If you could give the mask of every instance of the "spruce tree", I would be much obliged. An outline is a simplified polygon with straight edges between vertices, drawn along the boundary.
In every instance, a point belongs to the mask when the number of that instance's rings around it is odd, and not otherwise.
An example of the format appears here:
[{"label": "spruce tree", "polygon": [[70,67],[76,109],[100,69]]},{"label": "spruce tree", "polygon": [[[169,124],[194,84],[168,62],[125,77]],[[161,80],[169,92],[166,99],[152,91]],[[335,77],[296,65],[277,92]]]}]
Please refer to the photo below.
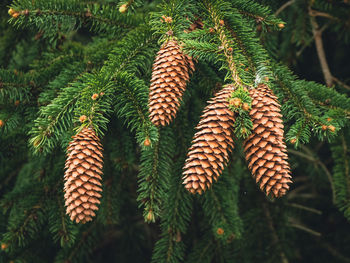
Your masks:
[{"label": "spruce tree", "polygon": [[350,262],[350,118],[349,77],[350,1],[341,0],[198,0],[154,0],[1,0],[0,8],[0,262],[142,262],[167,263],[188,262]]}]

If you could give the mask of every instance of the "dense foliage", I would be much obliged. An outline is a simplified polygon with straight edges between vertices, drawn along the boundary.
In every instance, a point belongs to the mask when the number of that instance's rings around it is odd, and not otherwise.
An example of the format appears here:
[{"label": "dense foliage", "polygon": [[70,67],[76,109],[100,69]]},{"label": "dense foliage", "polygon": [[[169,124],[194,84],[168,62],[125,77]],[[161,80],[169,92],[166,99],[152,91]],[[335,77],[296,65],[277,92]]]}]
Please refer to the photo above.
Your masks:
[{"label": "dense foliage", "polygon": [[[1,0],[0,7],[0,237],[1,246],[0,262],[284,262],[350,262],[350,118],[349,79],[350,2],[343,0],[292,0],[288,1],[242,0],[173,0],[169,1],[67,0]],[[294,183],[285,197],[278,199],[267,197],[258,189],[247,167],[240,142],[249,134],[252,124],[246,111],[238,112],[235,130],[236,147],[226,168],[213,188],[200,195],[190,195],[182,185],[182,169],[195,129],[207,100],[224,85],[231,83],[243,87],[267,83],[278,97],[281,104]],[[63,180],[66,149],[72,135],[90,124],[95,129],[104,147],[104,168],[102,201],[94,221],[82,225],[71,222],[64,209]],[[167,127],[157,128],[149,120],[148,99],[153,60],[161,45],[169,39],[177,39],[185,53],[195,58],[195,68],[175,120]],[[250,97],[239,87],[233,96],[250,103]],[[194,31],[188,29],[195,22],[203,24]]]}]

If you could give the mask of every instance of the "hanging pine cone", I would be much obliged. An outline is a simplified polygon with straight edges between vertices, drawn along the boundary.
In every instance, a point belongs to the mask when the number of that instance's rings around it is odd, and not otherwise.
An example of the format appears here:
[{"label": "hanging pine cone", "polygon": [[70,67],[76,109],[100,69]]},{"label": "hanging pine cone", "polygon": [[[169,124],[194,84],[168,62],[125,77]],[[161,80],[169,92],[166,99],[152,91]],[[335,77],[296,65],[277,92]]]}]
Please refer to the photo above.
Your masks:
[{"label": "hanging pine cone", "polygon": [[233,112],[228,107],[228,99],[234,90],[234,85],[228,85],[216,94],[203,111],[200,121],[196,129],[200,130],[194,135],[191,148],[189,150],[184,168],[183,184],[185,184],[185,188],[192,193],[198,193],[200,194],[208,188],[210,188],[214,179],[216,181],[222,172],[228,161],[230,152],[231,152],[234,146],[233,138],[235,117]]},{"label": "hanging pine cone", "polygon": [[65,168],[67,169],[64,176],[65,182],[64,189],[65,193],[64,197],[65,197],[66,212],[70,217],[72,221],[84,223],[92,220],[95,215],[94,211],[98,210],[99,199],[101,196],[100,192],[102,191],[101,185],[103,162],[102,146],[97,136],[92,128],[84,128],[81,132],[74,136],[67,150],[67,158]]},{"label": "hanging pine cone", "polygon": [[158,53],[158,54],[153,65],[153,69],[149,97],[149,104],[150,120],[157,126],[164,126],[170,123],[175,116],[180,105],[181,99],[186,87],[187,82],[189,79],[189,73],[194,70],[194,66],[192,58],[182,53],[180,46],[174,40],[170,40],[163,45]]},{"label": "hanging pine cone", "polygon": [[249,90],[252,98],[252,108],[249,114],[253,123],[253,128],[252,133],[244,143],[244,149],[248,166],[260,187],[267,195],[272,194],[276,197],[283,196],[289,188],[288,183],[291,183],[290,167],[288,163],[287,149],[284,140],[284,134],[282,116],[280,112],[280,107],[277,98],[266,84],[260,84],[257,88]]}]

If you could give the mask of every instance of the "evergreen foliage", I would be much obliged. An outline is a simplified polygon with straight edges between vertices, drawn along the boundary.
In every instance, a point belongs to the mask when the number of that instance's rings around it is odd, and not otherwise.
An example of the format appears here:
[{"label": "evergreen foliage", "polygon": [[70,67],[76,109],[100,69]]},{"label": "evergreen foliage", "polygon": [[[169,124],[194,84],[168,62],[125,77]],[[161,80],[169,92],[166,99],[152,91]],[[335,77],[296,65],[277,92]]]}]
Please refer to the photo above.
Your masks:
[{"label": "evergreen foliage", "polygon": [[[145,1],[141,0],[2,0],[0,8],[0,262],[284,262],[350,262],[350,143],[349,120],[350,116],[348,44],[350,37],[350,1],[204,0]],[[294,183],[285,197],[276,200],[259,192],[243,158],[242,141],[252,133],[253,124],[249,116],[252,100],[247,90],[266,83],[277,96],[281,107]],[[235,149],[226,168],[213,187],[201,195],[192,195],[183,187],[182,170],[193,135],[207,101],[227,83],[236,87],[229,100],[229,107],[235,114]],[[83,225],[74,224],[65,213],[63,185],[65,153],[72,136],[89,126],[94,128],[104,147],[103,190],[98,212],[93,221]],[[168,127],[156,128],[149,119],[148,98],[154,58],[161,45],[171,39],[177,40],[186,55],[193,57],[196,69],[191,76],[175,119]]]}]

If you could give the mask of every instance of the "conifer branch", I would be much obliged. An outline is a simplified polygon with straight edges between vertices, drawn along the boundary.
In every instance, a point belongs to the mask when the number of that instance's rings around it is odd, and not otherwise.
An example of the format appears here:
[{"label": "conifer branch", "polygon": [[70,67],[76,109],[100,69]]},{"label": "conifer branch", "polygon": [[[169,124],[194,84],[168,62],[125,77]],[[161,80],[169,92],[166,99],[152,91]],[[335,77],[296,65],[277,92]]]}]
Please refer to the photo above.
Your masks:
[{"label": "conifer branch", "polygon": [[[1,248],[0,261],[24,262],[149,261],[156,263],[264,262],[274,260],[286,263],[297,258],[299,253],[309,261],[312,255],[307,252],[325,249],[320,255],[336,261],[348,261],[342,241],[346,236],[346,219],[350,221],[350,181],[349,140],[350,100],[347,93],[350,88],[346,80],[332,76],[341,73],[347,60],[341,60],[341,67],[333,65],[327,57],[344,58],[348,51],[343,46],[348,36],[348,5],[343,1],[306,1],[285,0],[279,5],[268,1],[248,0],[173,0],[169,1],[113,0],[2,0],[9,7],[8,14],[0,20],[0,179],[0,223]],[[284,165],[274,153],[280,151],[273,141],[283,139],[283,127],[288,128],[287,140],[296,147],[302,143],[311,145],[297,150],[290,150],[295,186],[283,200],[266,203],[258,194],[241,159],[233,158],[243,151],[240,138],[250,131],[257,136],[249,141],[250,166],[264,174],[263,166],[268,170],[265,185],[278,185],[278,172]],[[102,192],[100,208],[95,221],[84,226],[76,226],[65,213],[62,190],[63,165],[65,157],[63,153],[72,135],[87,127],[93,128],[100,138],[85,135],[80,138],[73,155],[66,158],[71,164],[72,198],[65,196],[68,205],[74,203],[77,214],[94,215],[87,207],[97,210],[98,200],[89,198],[97,191]],[[178,83],[186,87],[173,122],[167,128],[157,129],[150,120],[150,80],[168,93],[153,96],[159,114],[174,99],[173,87]],[[190,186],[195,189],[209,188],[196,202],[184,187],[182,175],[187,150],[206,101],[228,83],[234,83],[225,97],[215,105],[210,100],[201,122],[200,139],[195,135],[197,145],[190,149],[194,157],[191,168]],[[259,110],[252,114],[250,92],[258,89],[268,84],[276,96],[257,102]],[[316,76],[319,69],[328,84],[330,76],[333,88],[310,81],[299,80],[281,61],[289,62],[309,80]],[[93,166],[102,174],[101,145],[104,149],[103,181],[91,181]],[[299,248],[287,245],[300,240],[295,228],[308,233]],[[325,45],[331,35],[337,37],[338,48],[327,50]],[[159,45],[170,41],[177,42],[177,49],[167,48],[158,54]],[[326,244],[320,237],[336,221],[338,232],[328,232]],[[187,56],[192,56],[196,69],[190,76],[180,69],[194,66]],[[227,147],[233,143],[231,133],[236,131],[235,150],[230,155]],[[324,210],[334,221],[317,221]],[[219,170],[224,174],[211,188],[211,182]],[[303,52],[315,40],[316,52]],[[314,222],[316,231],[303,223],[305,218]],[[159,79],[150,76],[156,69]],[[315,59],[320,61],[321,66],[313,65]],[[338,248],[328,246],[332,241]],[[226,167],[229,158],[234,161]],[[41,249],[51,253],[40,253]],[[268,251],[261,250],[268,245]]]},{"label": "conifer branch", "polygon": [[77,253],[79,253],[79,249],[86,243],[89,236],[94,229],[98,226],[97,221],[95,221],[83,232],[82,233],[80,237],[79,242],[75,243],[73,248],[70,252],[64,259],[68,261],[68,262],[73,260]]},{"label": "conifer branch", "polygon": [[[53,238],[56,243],[58,241],[61,246],[62,247],[66,246],[70,246],[74,243],[75,239],[76,229],[74,229],[71,221],[67,218],[63,204],[60,192],[56,192],[56,200],[48,201],[46,205],[49,215],[48,222],[50,231],[53,235]],[[61,186],[61,183],[56,185],[57,187]],[[57,205],[59,209],[57,210]]]},{"label": "conifer branch", "polygon": [[157,136],[158,140],[151,146],[147,146],[142,149],[141,156],[141,165],[140,172],[138,176],[139,180],[138,192],[138,196],[137,200],[140,201],[140,207],[144,207],[144,217],[146,222],[154,222],[161,215],[165,194],[168,190],[168,185],[171,175],[171,171],[173,163],[172,159],[174,152],[175,143],[173,140],[173,136],[171,131],[167,129],[161,131],[157,128]]},{"label": "conifer branch", "polygon": [[101,17],[94,15],[92,15],[90,11],[75,12],[67,10],[58,11],[54,10],[42,10],[36,9],[38,10],[32,10],[34,11],[29,10],[29,15],[42,16],[51,16],[49,15],[58,16],[70,16],[87,20],[91,20],[93,21],[95,20],[99,22],[102,22],[107,24],[116,26],[124,28],[129,28],[129,26],[128,25],[120,24],[120,22],[105,17]]},{"label": "conifer branch", "polygon": [[[237,181],[229,175],[235,169],[229,165],[224,171],[223,178],[213,186],[213,189],[209,190],[207,194],[205,194],[202,200],[202,205],[206,216],[211,226],[212,232],[215,238],[224,244],[230,242],[235,239],[241,239],[242,224],[238,209],[238,205],[236,202],[239,190],[237,185]],[[224,196],[228,196],[225,199]]]},{"label": "conifer branch", "polygon": [[261,4],[257,2],[249,0],[233,0],[235,1],[231,1],[233,5],[234,8],[237,8],[242,15],[247,16],[254,19],[256,24],[261,24],[269,26],[279,26],[277,25],[283,23],[283,21],[277,18],[276,15],[272,14],[272,13],[269,7]]},{"label": "conifer branch", "polygon": [[242,86],[242,81],[238,74],[235,61],[234,60],[232,55],[233,51],[232,46],[233,46],[228,39],[225,32],[224,27],[225,21],[224,23],[223,17],[219,17],[217,11],[214,6],[210,3],[206,1],[206,6],[208,10],[208,12],[214,25],[214,27],[216,34],[217,34],[221,44],[219,48],[223,51],[224,56],[225,56],[227,64],[231,74],[231,78],[235,87],[239,87]]},{"label": "conifer branch", "polygon": [[345,115],[348,117],[346,118],[350,118],[350,111],[333,105],[329,105],[322,101],[316,100],[318,99],[311,98],[312,102],[316,105],[319,105],[325,108],[344,112],[344,116]]},{"label": "conifer branch", "polygon": [[89,29],[97,32],[106,31],[113,33],[112,28],[116,31],[119,32],[124,29],[129,29],[133,28],[143,21],[142,14],[135,15],[132,19],[128,16],[121,14],[118,9],[115,9],[107,5],[99,4],[90,5],[76,1],[63,2],[61,1],[39,1],[33,2],[18,0],[12,5],[13,10],[19,15],[10,19],[16,26],[29,25],[34,26],[43,31],[45,35],[53,35],[60,31],[65,33],[79,28],[87,22],[91,25]]},{"label": "conifer branch", "polygon": [[212,262],[212,260],[214,256],[215,250],[214,252],[214,247],[216,244],[214,237],[211,235],[207,234],[197,242],[190,254],[189,254],[187,262],[191,263],[195,263],[200,262],[208,263]]},{"label": "conifer branch", "polygon": [[181,178],[178,176],[181,172],[173,174],[169,181],[169,190],[167,194],[167,200],[164,204],[163,213],[164,215],[161,223],[162,231],[161,237],[156,244],[154,249],[154,253],[152,257],[152,262],[156,263],[165,262],[169,263],[172,262],[180,262],[184,260],[185,244],[182,237],[186,232],[190,220],[192,200],[183,187]]},{"label": "conifer branch", "polygon": [[348,140],[345,136],[348,132],[348,130],[345,130],[345,133],[341,135],[338,139],[340,145],[334,144],[331,149],[333,158],[337,160],[333,169],[333,179],[335,190],[336,199],[335,197],[335,203],[341,211],[343,211],[345,217],[350,221],[350,168],[349,159]]}]

